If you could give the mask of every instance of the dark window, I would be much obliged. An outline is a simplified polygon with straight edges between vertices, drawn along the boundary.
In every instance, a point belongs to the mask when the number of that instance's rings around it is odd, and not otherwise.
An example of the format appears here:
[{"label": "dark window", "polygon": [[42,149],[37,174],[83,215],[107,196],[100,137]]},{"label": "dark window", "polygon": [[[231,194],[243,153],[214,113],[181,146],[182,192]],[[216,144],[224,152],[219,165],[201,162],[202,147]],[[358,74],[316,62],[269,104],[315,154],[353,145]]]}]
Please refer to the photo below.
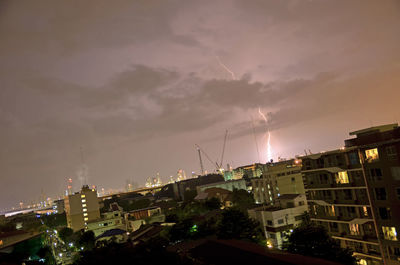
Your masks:
[{"label": "dark window", "polygon": [[359,164],[359,160],[358,155],[356,152],[351,152],[353,153],[349,153],[349,161],[351,165],[354,165]]},{"label": "dark window", "polygon": [[276,238],[275,234],[270,234],[270,238],[275,239]]},{"label": "dark window", "polygon": [[344,196],[344,200],[352,200],[352,195],[351,190],[347,189],[345,189],[344,191],[343,189]]},{"label": "dark window", "polygon": [[400,201],[400,187],[396,188],[396,191],[397,197]]},{"label": "dark window", "polygon": [[370,171],[371,180],[373,181],[377,181],[382,180],[382,170],[379,168],[371,168]]},{"label": "dark window", "polygon": [[273,222],[271,220],[267,220],[267,225],[271,225],[269,226],[273,225]]},{"label": "dark window", "polygon": [[284,223],[283,219],[278,219],[278,224],[283,224]]},{"label": "dark window", "polygon": [[303,219],[303,216],[301,215],[297,216],[295,216],[295,221],[299,221]]},{"label": "dark window", "polygon": [[287,202],[287,208],[293,208],[294,207],[294,203],[292,202]]},{"label": "dark window", "polygon": [[389,160],[396,160],[397,158],[397,151],[395,146],[387,146],[386,149],[386,153]]},{"label": "dark window", "polygon": [[320,183],[323,184],[327,184],[328,182],[328,178],[327,174],[321,174],[320,177]]},{"label": "dark window", "polygon": [[386,194],[386,189],[384,188],[375,188],[375,195],[377,200],[386,200],[387,195]]},{"label": "dark window", "polygon": [[390,208],[387,208],[381,207],[380,206],[379,211],[380,218],[384,220],[392,218],[391,217],[391,213]]},{"label": "dark window", "polygon": [[400,256],[400,248],[395,247],[393,248],[394,252],[394,255],[399,256]]}]

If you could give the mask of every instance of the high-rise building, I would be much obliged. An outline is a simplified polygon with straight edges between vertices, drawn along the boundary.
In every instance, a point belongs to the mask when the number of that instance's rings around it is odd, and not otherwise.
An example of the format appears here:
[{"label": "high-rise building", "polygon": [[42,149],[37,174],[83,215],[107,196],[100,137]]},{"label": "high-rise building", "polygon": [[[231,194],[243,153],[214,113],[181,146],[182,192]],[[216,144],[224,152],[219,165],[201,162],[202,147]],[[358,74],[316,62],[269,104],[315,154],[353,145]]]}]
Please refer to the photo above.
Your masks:
[{"label": "high-rise building", "polygon": [[88,222],[96,220],[100,218],[100,214],[98,198],[96,189],[90,189],[88,185],[84,185],[80,192],[76,192],[75,194],[66,196],[64,200],[65,204],[65,210],[67,218],[67,226],[75,231],[87,228],[86,227]]},{"label": "high-rise building", "polygon": [[256,203],[265,204],[274,204],[281,194],[305,194],[304,186],[301,171],[301,162],[297,159],[292,159],[273,163],[268,163],[265,165],[261,176],[252,178],[251,181],[251,185]]},{"label": "high-rise building", "polygon": [[396,123],[368,128],[350,133],[354,138],[345,141],[345,146],[337,150],[308,155],[302,158],[302,170],[311,220],[325,227],[334,239],[338,240],[341,246],[351,248],[360,265],[388,264],[386,265],[400,264],[400,244],[397,232],[400,228],[400,162],[399,158],[400,146],[400,129]]}]

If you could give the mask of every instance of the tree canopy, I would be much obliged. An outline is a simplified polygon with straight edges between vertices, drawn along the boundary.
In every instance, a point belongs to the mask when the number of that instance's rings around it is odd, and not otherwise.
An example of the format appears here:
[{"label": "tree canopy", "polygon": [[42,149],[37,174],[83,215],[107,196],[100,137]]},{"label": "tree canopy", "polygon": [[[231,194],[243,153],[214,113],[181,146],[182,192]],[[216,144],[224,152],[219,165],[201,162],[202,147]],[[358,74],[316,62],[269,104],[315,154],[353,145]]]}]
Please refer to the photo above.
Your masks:
[{"label": "tree canopy", "polygon": [[222,218],[218,225],[217,236],[222,239],[232,239],[247,240],[255,242],[260,242],[263,240],[263,236],[261,228],[259,223],[249,218],[244,212],[239,209],[229,208],[231,209],[224,210],[222,214]]},{"label": "tree canopy", "polygon": [[324,227],[316,225],[312,223],[305,223],[298,227],[297,227],[289,237],[287,246],[285,248],[290,252],[307,256],[311,256],[333,261],[348,265],[352,265],[355,264],[355,259],[349,249],[345,249],[341,248],[335,240],[331,238],[327,232]]}]

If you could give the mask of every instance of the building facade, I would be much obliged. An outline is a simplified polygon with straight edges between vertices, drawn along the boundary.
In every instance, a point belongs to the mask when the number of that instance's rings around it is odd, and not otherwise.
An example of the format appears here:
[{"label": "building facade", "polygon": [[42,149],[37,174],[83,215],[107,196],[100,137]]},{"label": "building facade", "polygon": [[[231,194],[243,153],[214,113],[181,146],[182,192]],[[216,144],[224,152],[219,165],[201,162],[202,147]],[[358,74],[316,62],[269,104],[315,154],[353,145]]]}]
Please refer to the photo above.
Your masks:
[{"label": "building facade", "polygon": [[86,230],[89,231],[93,231],[95,236],[96,237],[101,236],[100,235],[109,230],[116,229],[125,229],[124,218],[121,212],[122,211],[114,211],[110,212],[107,212],[102,214],[102,218],[87,223]]},{"label": "building facade", "polygon": [[264,171],[261,176],[251,179],[251,183],[255,202],[261,204],[274,204],[281,194],[305,194],[304,186],[301,171],[301,162],[297,159],[293,159],[272,163],[266,163]]},{"label": "building facade", "polygon": [[224,173],[224,177],[225,181],[242,179],[243,178],[251,179],[252,178],[260,177],[263,173],[265,169],[265,164],[257,163],[253,164],[239,167],[232,170],[226,171]]},{"label": "building facade", "polygon": [[97,191],[95,189],[91,189],[86,185],[84,185],[80,192],[76,192],[75,194],[66,196],[64,200],[64,203],[67,220],[67,226],[75,231],[87,228],[87,224],[92,221],[100,219],[100,215],[99,204],[97,195]]},{"label": "building facade", "polygon": [[309,155],[302,158],[302,170],[311,220],[325,227],[332,236],[339,241],[341,246],[351,248],[360,265],[379,264],[400,264],[400,246],[397,232],[400,228],[400,161],[398,155],[400,151],[400,128],[395,124],[374,127],[350,133],[354,138],[345,141],[345,147],[327,152]]},{"label": "building facade", "polygon": [[259,222],[263,227],[268,247],[271,247],[281,249],[283,244],[287,241],[288,237],[295,227],[301,224],[308,209],[306,202],[306,198],[304,194],[286,194],[281,196],[276,204],[278,206],[273,206],[265,207],[263,206],[248,210],[249,216]]}]

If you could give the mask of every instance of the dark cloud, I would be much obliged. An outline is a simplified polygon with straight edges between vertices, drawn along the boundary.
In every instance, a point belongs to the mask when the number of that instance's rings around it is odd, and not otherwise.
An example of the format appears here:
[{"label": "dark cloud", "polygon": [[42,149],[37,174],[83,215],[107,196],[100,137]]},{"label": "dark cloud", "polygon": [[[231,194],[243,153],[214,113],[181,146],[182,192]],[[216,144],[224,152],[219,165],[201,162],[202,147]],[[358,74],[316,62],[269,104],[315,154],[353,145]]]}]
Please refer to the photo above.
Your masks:
[{"label": "dark cloud", "polygon": [[[24,200],[37,199],[42,189],[49,195],[61,194],[67,177],[73,177],[77,183],[76,170],[81,163],[80,148],[84,149],[86,163],[89,167],[91,183],[104,187],[121,187],[127,179],[133,178],[140,183],[158,171],[163,176],[174,174],[179,167],[188,172],[199,168],[194,143],[198,143],[213,157],[219,157],[225,128],[230,130],[225,159],[235,166],[258,161],[251,122],[252,117],[261,154],[260,160],[265,161],[265,130],[271,131],[274,156],[295,156],[305,148],[315,150],[334,148],[341,145],[349,130],[399,120],[400,112],[396,100],[399,96],[400,48],[400,7],[398,1],[337,1],[319,0],[249,1],[235,0],[211,1],[119,1],[60,2],[46,1],[1,1],[0,6],[0,77],[0,165],[1,170],[0,208]],[[259,108],[269,117],[267,125],[258,113]]]}]

